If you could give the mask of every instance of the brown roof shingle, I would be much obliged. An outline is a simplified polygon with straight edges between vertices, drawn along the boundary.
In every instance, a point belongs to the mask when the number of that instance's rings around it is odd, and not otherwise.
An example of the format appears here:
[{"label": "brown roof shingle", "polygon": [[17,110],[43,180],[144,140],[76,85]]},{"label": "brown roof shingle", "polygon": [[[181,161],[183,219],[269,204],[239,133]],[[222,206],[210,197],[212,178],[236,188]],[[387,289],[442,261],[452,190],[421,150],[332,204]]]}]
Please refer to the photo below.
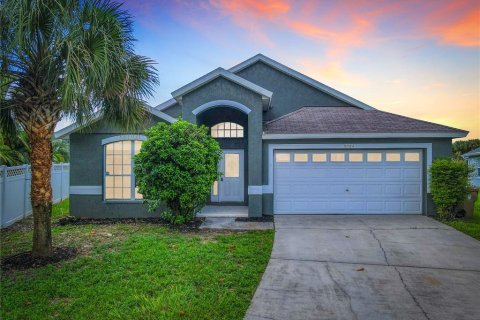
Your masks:
[{"label": "brown roof shingle", "polygon": [[264,134],[310,134],[333,133],[426,133],[440,132],[445,133],[469,133],[465,131],[450,127],[416,119],[377,110],[365,110],[354,107],[303,107],[298,110],[268,122],[264,123]]}]

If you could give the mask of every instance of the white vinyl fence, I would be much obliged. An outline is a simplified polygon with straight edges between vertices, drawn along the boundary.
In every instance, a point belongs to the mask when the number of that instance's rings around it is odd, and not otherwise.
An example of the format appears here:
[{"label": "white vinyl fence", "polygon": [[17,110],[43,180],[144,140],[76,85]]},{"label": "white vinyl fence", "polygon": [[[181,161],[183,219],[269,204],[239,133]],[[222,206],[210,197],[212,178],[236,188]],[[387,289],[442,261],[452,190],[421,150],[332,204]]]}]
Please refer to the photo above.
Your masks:
[{"label": "white vinyl fence", "polygon": [[[31,174],[30,165],[12,167],[0,166],[0,216],[1,228],[8,226],[19,220],[24,218],[31,214],[32,210],[30,198]],[[51,180],[53,195],[53,204],[69,197],[69,163],[61,163],[52,165]]]}]

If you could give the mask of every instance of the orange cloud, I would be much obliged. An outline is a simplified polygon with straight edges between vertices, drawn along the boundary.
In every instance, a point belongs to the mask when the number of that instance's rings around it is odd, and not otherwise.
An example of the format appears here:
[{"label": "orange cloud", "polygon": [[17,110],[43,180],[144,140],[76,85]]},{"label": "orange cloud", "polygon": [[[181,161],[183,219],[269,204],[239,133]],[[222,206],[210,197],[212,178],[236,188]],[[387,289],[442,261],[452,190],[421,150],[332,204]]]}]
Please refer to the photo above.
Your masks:
[{"label": "orange cloud", "polygon": [[271,0],[266,0],[264,1],[252,0],[234,1],[228,0],[211,0],[211,4],[215,7],[219,8],[233,16],[238,18],[240,16],[245,17],[245,15],[252,16],[259,18],[267,18],[271,19],[287,13],[290,9],[290,5],[287,1]]},{"label": "orange cloud", "polygon": [[448,24],[438,28],[438,32],[441,40],[443,43],[456,45],[461,46],[473,47],[480,46],[480,8],[478,8],[466,13],[464,16],[450,24]]},{"label": "orange cloud", "polygon": [[340,61],[328,61],[324,63],[320,64],[318,62],[311,59],[301,59],[299,70],[308,75],[316,79],[322,79],[321,81],[326,83],[330,85],[339,85],[351,87],[361,87],[365,86],[369,84],[368,80],[358,75],[350,73],[349,71],[345,70]]}]

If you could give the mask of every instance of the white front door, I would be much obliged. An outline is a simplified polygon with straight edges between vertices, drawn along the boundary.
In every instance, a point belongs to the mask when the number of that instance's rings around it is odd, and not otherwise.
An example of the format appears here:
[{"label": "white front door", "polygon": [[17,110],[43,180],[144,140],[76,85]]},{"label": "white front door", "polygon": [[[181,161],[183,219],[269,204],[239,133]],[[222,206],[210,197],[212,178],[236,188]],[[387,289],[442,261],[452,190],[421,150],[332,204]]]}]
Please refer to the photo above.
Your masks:
[{"label": "white front door", "polygon": [[318,214],[422,214],[422,187],[423,163],[421,150],[279,150],[275,152],[274,167],[274,214],[299,214],[303,213]]},{"label": "white front door", "polygon": [[222,174],[220,180],[215,182],[212,188],[211,199],[212,202],[244,202],[244,150],[223,150],[222,158],[219,163],[219,170]]}]

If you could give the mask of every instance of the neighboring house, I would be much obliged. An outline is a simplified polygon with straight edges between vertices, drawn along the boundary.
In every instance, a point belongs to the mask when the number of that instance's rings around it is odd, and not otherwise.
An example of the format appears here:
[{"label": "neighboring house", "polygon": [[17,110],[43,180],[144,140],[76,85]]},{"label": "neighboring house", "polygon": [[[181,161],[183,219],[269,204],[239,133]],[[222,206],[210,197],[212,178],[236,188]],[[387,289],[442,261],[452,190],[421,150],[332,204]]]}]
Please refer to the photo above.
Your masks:
[{"label": "neighboring house", "polygon": [[[427,169],[436,156],[451,156],[451,139],[467,136],[466,131],[381,111],[342,93],[260,54],[227,70],[219,68],[172,92],[173,98],[150,110],[151,116],[148,126],[158,121],[172,122],[180,117],[193,123],[206,125],[222,147],[224,155],[219,167],[225,176],[212,187],[211,204],[248,206],[249,216],[281,214],[431,214],[433,209],[427,179]],[[145,136],[140,132],[125,134],[98,119],[87,131],[72,125],[56,133],[56,137],[69,137],[71,152],[71,213],[76,216],[93,217],[133,217],[150,216],[141,202],[141,195],[136,193],[132,168],[132,156],[138,151]]]},{"label": "neighboring house", "polygon": [[469,152],[462,155],[462,156],[467,162],[474,170],[470,176],[470,180],[471,184],[475,186],[480,187],[480,147]]}]

